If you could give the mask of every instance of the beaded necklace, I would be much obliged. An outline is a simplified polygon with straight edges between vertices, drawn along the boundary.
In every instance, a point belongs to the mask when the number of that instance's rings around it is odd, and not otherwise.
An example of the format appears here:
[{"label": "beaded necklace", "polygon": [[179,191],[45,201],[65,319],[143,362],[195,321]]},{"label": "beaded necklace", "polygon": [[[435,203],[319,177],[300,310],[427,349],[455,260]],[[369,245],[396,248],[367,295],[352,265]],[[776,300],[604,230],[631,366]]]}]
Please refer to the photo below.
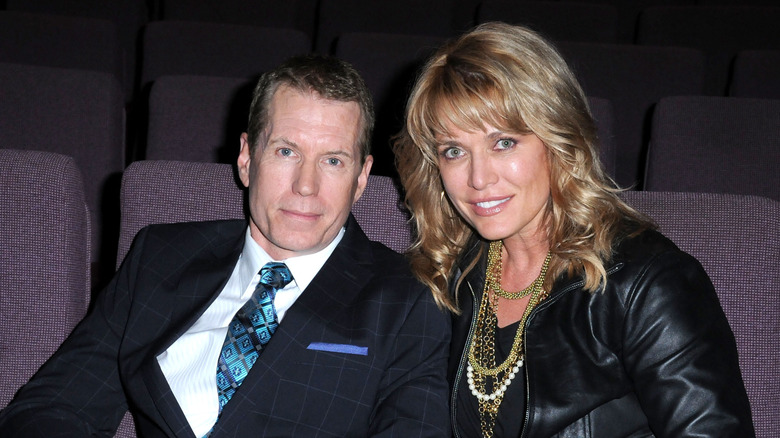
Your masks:
[{"label": "beaded necklace", "polygon": [[[522,367],[524,360],[522,344],[522,335],[527,317],[536,305],[548,295],[542,288],[551,257],[549,252],[546,257],[539,276],[530,286],[518,292],[505,292],[501,286],[502,265],[501,256],[503,245],[502,241],[492,241],[488,251],[488,263],[486,273],[486,279],[476,324],[473,340],[469,350],[467,372],[467,380],[471,393],[478,399],[481,428],[483,437],[492,438],[497,414],[505,392]],[[520,320],[510,353],[503,363],[497,366],[495,358],[498,297],[509,299],[519,299],[531,295],[529,302]]]}]

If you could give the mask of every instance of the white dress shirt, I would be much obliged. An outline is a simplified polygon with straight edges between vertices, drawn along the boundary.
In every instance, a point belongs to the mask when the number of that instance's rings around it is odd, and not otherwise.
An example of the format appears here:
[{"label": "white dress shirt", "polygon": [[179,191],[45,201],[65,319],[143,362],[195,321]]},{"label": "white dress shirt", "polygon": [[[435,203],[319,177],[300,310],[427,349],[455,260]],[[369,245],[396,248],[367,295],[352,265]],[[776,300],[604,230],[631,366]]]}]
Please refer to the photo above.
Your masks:
[{"label": "white dress shirt", "polygon": [[[157,359],[171,389],[196,436],[201,438],[211,429],[218,419],[219,407],[216,380],[217,363],[227,332],[227,328],[237,311],[249,300],[259,280],[259,269],[273,259],[252,239],[249,228],[246,233],[244,248],[224,288],[196,322]],[[283,260],[293,274],[293,281],[275,294],[274,302],[280,324],[286,312],[298,298],[322,267],[342,238],[345,231],[343,227],[336,238],[324,249],[316,253]]]}]

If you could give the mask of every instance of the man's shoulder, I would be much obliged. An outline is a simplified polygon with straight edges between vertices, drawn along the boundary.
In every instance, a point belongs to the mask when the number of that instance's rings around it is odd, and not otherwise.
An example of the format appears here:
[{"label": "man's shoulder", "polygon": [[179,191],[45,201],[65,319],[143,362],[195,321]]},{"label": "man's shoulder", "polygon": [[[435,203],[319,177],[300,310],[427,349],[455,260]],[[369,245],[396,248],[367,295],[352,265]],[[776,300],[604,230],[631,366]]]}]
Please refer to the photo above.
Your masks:
[{"label": "man's shoulder", "polygon": [[232,247],[240,244],[247,226],[246,220],[221,220],[217,221],[187,222],[148,225],[138,232],[132,245],[131,252],[135,251],[139,255],[144,252],[147,256],[151,253],[163,257],[170,252],[188,257],[197,254],[202,251],[227,245]]}]

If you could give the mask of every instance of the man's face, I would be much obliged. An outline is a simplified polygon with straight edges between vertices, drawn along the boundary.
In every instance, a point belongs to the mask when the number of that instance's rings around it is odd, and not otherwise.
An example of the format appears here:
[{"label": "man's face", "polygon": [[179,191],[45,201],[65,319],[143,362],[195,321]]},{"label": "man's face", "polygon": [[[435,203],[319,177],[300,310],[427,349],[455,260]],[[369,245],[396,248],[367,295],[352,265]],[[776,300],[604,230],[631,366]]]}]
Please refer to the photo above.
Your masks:
[{"label": "man's face", "polygon": [[263,132],[253,153],[251,154],[246,132],[241,137],[241,148],[238,160],[239,178],[249,190],[250,231],[253,238],[275,261],[316,252],[327,246],[335,237],[346,221],[352,205],[362,195],[373,160],[369,155],[361,166],[358,142],[360,130],[360,110],[357,103],[326,100],[313,93],[305,93],[283,85],[277,89],[270,103],[268,124]]}]

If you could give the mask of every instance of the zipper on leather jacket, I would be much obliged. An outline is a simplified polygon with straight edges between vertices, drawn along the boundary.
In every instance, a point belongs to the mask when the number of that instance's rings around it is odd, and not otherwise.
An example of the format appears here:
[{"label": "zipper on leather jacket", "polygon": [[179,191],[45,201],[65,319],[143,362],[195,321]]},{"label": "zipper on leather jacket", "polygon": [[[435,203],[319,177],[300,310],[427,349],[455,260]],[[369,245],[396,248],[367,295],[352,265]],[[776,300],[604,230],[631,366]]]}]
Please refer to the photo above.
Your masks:
[{"label": "zipper on leather jacket", "polygon": [[[559,298],[566,293],[584,285],[584,280],[572,284],[553,296],[548,297],[548,298],[534,308],[529,315],[523,328],[523,345],[527,347],[527,329],[534,317],[538,312],[551,305]],[[528,359],[528,353],[526,349],[524,364],[524,377],[526,389],[525,394],[526,399],[524,419],[520,438],[525,438],[529,429],[527,426],[530,416],[530,381],[528,373],[530,362]]]},{"label": "zipper on leather jacket", "polygon": [[[548,298],[534,308],[529,315],[523,328],[523,345],[527,345],[527,328],[538,313],[542,310],[550,306],[562,296],[571,291],[581,287],[585,284],[584,279],[571,284]],[[530,363],[528,358],[527,350],[525,356],[524,372],[526,391],[525,415],[520,438],[527,438],[528,424],[530,416],[530,380],[528,374],[528,370]],[[614,273],[622,267],[622,262],[607,270],[607,275]]]}]

